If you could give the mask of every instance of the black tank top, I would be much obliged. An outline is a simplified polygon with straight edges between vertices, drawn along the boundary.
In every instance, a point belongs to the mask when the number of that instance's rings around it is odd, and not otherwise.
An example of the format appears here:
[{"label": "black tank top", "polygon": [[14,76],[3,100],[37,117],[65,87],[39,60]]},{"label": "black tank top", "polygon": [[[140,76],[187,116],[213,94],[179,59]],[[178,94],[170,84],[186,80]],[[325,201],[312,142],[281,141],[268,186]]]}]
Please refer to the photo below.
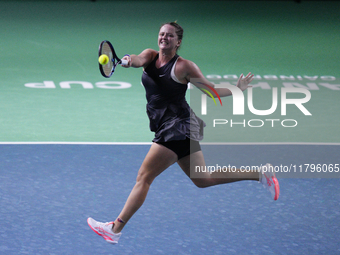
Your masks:
[{"label": "black tank top", "polygon": [[198,141],[203,139],[203,128],[206,124],[193,113],[185,98],[185,94],[187,90],[187,84],[178,83],[171,78],[171,71],[179,56],[177,54],[165,65],[159,68],[156,68],[156,62],[159,56],[158,53],[155,58],[145,69],[142,76],[142,83],[146,90],[147,108],[147,112],[150,122],[150,130],[156,133],[153,142],[165,142],[173,140],[183,140],[187,137]]}]

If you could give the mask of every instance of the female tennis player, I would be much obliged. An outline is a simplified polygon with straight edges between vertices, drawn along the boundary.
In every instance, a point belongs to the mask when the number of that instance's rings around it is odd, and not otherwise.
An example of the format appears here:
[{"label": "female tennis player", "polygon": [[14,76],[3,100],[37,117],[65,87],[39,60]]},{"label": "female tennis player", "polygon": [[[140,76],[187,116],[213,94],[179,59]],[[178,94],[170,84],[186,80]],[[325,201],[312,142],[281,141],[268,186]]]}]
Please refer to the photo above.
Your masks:
[{"label": "female tennis player", "polygon": [[[201,82],[193,84],[201,89],[204,83],[214,89],[214,84],[206,79],[196,64],[177,55],[177,51],[182,42],[183,30],[181,26],[174,22],[170,22],[161,26],[158,37],[158,43],[159,51],[147,49],[138,54],[124,57],[129,63],[123,67],[143,67],[142,82],[146,90],[147,106],[147,112],[150,122],[150,130],[156,133],[152,144],[138,172],[136,183],[117,219],[113,222],[102,223],[88,217],[88,223],[92,230],[102,237],[108,242],[114,244],[118,243],[123,228],[129,220],[142,205],[147,195],[150,186],[155,178],[171,165],[177,163],[190,179],[190,170],[196,166],[206,166],[199,142],[203,137],[204,122],[196,116],[187,103],[185,97],[188,83],[194,78],[198,78]],[[243,180],[259,181],[271,192],[275,201],[279,195],[279,184],[269,164],[268,164],[257,172],[244,172],[238,171],[225,173],[222,177],[215,173],[202,173],[201,177],[191,179],[196,186],[201,188]],[[236,86],[243,91],[247,89],[254,76],[250,73],[246,76],[240,75]],[[231,91],[226,88],[216,88],[215,90],[220,97],[231,96]]]}]

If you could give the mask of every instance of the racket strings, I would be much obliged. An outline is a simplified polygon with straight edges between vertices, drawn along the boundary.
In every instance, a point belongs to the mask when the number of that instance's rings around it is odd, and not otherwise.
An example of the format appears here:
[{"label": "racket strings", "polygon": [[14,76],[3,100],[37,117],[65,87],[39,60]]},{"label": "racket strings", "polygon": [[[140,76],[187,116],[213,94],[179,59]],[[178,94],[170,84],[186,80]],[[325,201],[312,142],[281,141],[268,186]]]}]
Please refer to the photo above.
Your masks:
[{"label": "racket strings", "polygon": [[106,42],[102,45],[102,49],[101,54],[104,54],[108,56],[109,58],[109,62],[105,65],[102,66],[104,72],[106,76],[110,76],[111,73],[115,66],[115,61],[113,53],[110,46]]}]

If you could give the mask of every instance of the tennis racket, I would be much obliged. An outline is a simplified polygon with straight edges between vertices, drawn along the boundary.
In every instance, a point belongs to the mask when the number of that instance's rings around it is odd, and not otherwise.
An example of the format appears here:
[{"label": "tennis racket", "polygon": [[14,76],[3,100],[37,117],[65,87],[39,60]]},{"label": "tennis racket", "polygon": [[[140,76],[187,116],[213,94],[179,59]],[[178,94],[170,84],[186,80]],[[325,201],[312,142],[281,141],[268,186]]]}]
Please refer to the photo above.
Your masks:
[{"label": "tennis racket", "polygon": [[114,72],[117,65],[119,64],[123,65],[127,65],[129,61],[125,60],[120,60],[122,59],[118,58],[112,45],[109,41],[105,40],[101,42],[99,46],[99,51],[98,53],[100,57],[103,54],[107,55],[109,57],[109,61],[107,64],[103,65],[99,64],[99,68],[102,75],[107,78],[111,77],[111,76]]}]

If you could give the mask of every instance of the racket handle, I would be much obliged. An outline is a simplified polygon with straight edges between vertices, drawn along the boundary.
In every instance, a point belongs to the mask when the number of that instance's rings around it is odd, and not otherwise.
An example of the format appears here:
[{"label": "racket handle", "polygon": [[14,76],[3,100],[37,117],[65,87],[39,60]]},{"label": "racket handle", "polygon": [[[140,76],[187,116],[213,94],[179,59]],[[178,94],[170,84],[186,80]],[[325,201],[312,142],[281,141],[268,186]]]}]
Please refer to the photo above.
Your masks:
[{"label": "racket handle", "polygon": [[128,60],[122,59],[121,61],[121,65],[128,65]]}]

